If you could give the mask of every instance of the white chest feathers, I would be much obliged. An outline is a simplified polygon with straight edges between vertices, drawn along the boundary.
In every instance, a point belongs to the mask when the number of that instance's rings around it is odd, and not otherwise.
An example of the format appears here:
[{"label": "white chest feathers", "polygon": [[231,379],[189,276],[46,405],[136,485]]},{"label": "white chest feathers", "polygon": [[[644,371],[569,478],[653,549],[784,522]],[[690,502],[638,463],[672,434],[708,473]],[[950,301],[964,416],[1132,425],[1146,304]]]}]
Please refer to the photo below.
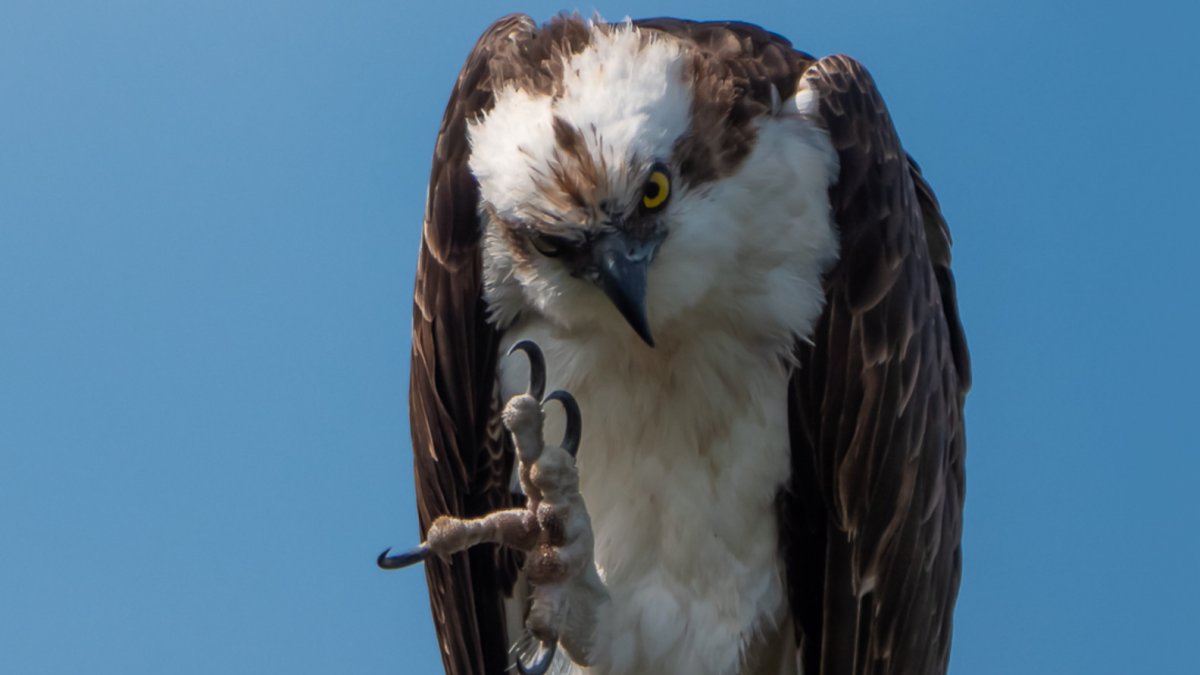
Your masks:
[{"label": "white chest feathers", "polygon": [[[745,658],[757,659],[787,621],[785,587],[774,506],[777,493],[790,474],[787,410],[787,368],[782,361],[747,349],[718,334],[703,335],[665,356],[663,348],[564,339],[540,321],[512,329],[512,338],[532,338],[544,347],[549,374],[548,387],[571,390],[583,408],[584,429],[578,463],[582,493],[592,519],[597,566],[612,598],[610,673],[675,673],[729,675],[742,672]],[[506,394],[521,389],[525,367],[521,359],[508,359],[504,378]],[[547,438],[557,439],[562,427],[552,412],[546,428]]]},{"label": "white chest feathers", "polygon": [[[734,174],[673,198],[666,238],[648,273],[646,302],[656,348],[641,342],[598,288],[559,271],[549,259],[514,268],[501,227],[485,216],[484,288],[492,318],[505,332],[501,355],[518,339],[534,339],[546,354],[547,390],[566,389],[579,401],[584,419],[578,461],[580,486],[594,529],[595,561],[610,593],[612,645],[604,675],[660,674],[717,675],[788,675],[796,670],[775,510],[776,496],[791,474],[787,403],[794,341],[809,338],[824,301],[821,277],[837,258],[837,239],[825,193],[836,172],[836,157],[825,134],[810,121],[811,101],[799,97],[787,102],[777,116],[761,120],[755,147]],[[528,370],[524,358],[501,358],[501,389],[505,398],[525,389]],[[557,443],[563,427],[550,405],[545,437]],[[480,183],[485,195],[508,193],[484,171]]]}]

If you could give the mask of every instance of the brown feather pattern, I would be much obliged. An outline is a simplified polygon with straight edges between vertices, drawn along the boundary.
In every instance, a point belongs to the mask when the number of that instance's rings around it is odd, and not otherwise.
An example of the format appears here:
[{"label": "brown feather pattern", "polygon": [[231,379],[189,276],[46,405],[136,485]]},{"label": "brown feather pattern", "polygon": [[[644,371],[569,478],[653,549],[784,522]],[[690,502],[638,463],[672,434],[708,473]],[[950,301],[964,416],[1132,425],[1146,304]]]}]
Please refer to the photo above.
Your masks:
[{"label": "brown feather pattern", "polygon": [[[745,23],[649,19],[636,24],[695,44],[693,131],[675,147],[688,181],[709,181],[735,168],[754,142],[753,119],[769,111],[774,95],[790,96],[801,76],[820,93],[820,115],[840,156],[840,175],[829,196],[841,237],[841,261],[826,278],[827,305],[810,343],[798,342],[799,368],[789,390],[794,476],[779,500],[780,529],[801,660],[807,674],[942,673],[948,659],[952,610],[959,580],[964,444],[961,407],[971,376],[950,273],[950,238],[936,201],[915,163],[904,153],[874,84],[859,64],[843,56],[814,61],[779,36]],[[591,38],[578,17],[561,17],[540,28],[525,15],[502,18],[481,37],[458,78],[439,133],[430,182],[415,296],[410,407],[421,532],[439,515],[475,516],[513,504],[507,488],[513,456],[495,425],[495,356],[500,336],[488,322],[481,294],[479,192],[467,166],[466,122],[486,112],[503,85],[554,94],[564,56],[581,50]],[[492,546],[481,546],[446,563],[432,559],[426,565],[431,600],[447,673],[505,673],[510,636],[505,635],[500,597],[511,589],[518,561]],[[556,128],[568,164],[579,165],[576,130]]]},{"label": "brown feather pattern", "polygon": [[[410,382],[410,415],[419,516],[422,535],[440,514],[473,517],[513,505],[506,486],[513,456],[487,432],[494,400],[495,357],[500,337],[486,320],[486,309],[481,293],[480,229],[478,215],[479,189],[467,166],[466,122],[491,107],[496,78],[492,62],[521,62],[521,49],[536,27],[528,17],[514,15],[498,21],[482,36],[460,74],[450,98],[436,144],[417,271],[413,316],[413,340]],[[425,565],[431,603],[447,674],[502,673],[507,666],[508,639],[504,634],[501,594],[511,588],[517,565],[490,544],[457,555],[447,562],[432,558]]]},{"label": "brown feather pattern", "polygon": [[656,18],[636,21],[639,28],[665,32],[693,44],[693,58],[687,73],[695,93],[691,111],[691,128],[677,143],[674,152],[682,180],[692,185],[710,181],[733,172],[753,147],[756,136],[753,121],[770,110],[773,87],[776,92],[793,91],[799,75],[812,60],[810,56],[793,49],[786,39],[753,25],[740,22],[694,22],[670,18]]},{"label": "brown feather pattern", "polygon": [[949,269],[949,234],[929,187],[903,151],[876,86],[861,65],[842,55],[819,60],[806,74],[807,84],[819,91],[820,111],[840,159],[842,169],[829,197],[841,233],[842,259],[826,278],[827,306],[810,345],[797,346],[801,367],[793,379],[791,396],[794,475],[789,495],[781,499],[782,525],[789,558],[789,586],[803,641],[802,657],[807,673],[944,673],[948,661],[953,607],[960,575],[965,442],[961,410],[969,381],[969,367]]}]

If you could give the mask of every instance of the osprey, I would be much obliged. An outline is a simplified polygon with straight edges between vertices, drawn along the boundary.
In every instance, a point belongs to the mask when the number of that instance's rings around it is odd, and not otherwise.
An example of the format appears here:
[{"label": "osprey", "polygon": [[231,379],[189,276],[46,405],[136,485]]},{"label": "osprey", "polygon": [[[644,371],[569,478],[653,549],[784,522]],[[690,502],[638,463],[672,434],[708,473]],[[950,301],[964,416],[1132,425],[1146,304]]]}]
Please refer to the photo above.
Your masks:
[{"label": "osprey", "polygon": [[948,662],[952,613],[960,576],[964,462],[963,403],[971,375],[950,269],[950,236],[932,191],[900,143],[875,84],[862,66],[844,55],[814,59],[775,34],[745,23],[655,19],[609,24],[562,15],[541,26],[522,14],[491,25],[468,58],[450,98],[436,144],[415,289],[410,405],[422,545],[409,553],[380,555],[381,567],[400,567],[423,559],[446,670],[452,674],[522,672],[723,675],[943,673]]}]

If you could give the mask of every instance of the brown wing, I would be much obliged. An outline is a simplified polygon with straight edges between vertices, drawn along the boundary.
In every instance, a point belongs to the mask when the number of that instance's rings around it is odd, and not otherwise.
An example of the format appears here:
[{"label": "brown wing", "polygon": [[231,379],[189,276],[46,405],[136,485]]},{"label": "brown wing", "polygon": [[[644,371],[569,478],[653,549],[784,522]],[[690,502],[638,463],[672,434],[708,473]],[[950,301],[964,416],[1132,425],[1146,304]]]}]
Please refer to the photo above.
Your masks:
[{"label": "brown wing", "polygon": [[772,85],[785,96],[802,76],[821,93],[821,113],[840,157],[841,173],[829,196],[841,234],[841,261],[826,279],[828,302],[811,344],[798,347],[802,367],[793,378],[790,399],[794,480],[779,499],[781,534],[804,672],[831,675],[944,672],[948,655],[952,611],[959,579],[964,445],[961,410],[970,375],[965,342],[958,319],[950,261],[949,233],[930,188],[900,146],[887,111],[868,73],[850,58],[834,57],[815,62],[779,35],[739,22],[694,22],[665,18],[640,21],[636,24],[692,41],[709,58],[719,60],[749,106],[734,105],[734,112],[769,103]]},{"label": "brown wing", "polygon": [[840,175],[829,196],[841,237],[841,260],[826,278],[827,304],[811,344],[798,347],[801,363],[790,392],[794,473],[791,487],[781,500],[781,524],[789,566],[789,581],[805,672],[826,674],[943,673],[948,663],[953,608],[960,577],[964,463],[963,400],[969,384],[969,364],[954,297],[949,235],[932,192],[902,148],[874,82],[860,64],[842,55],[818,60],[804,77],[819,93],[820,112],[840,159]]},{"label": "brown wing", "polygon": [[[495,92],[510,84],[529,91],[550,91],[559,79],[564,56],[581,50],[591,37],[584,21],[564,15],[540,27],[526,15],[510,15],[494,23],[480,38],[461,71],[446,109],[435,148],[415,287],[410,395],[410,414],[420,526],[423,536],[434,519],[443,514],[473,517],[512,506],[516,500],[508,490],[514,456],[499,422],[495,402],[496,356],[500,335],[487,319],[482,290],[478,186],[468,167],[467,123],[492,108]],[[515,554],[491,545],[479,545],[445,563],[434,558],[425,564],[433,612],[447,674],[501,675],[507,672],[511,640],[506,634],[502,597],[510,595],[519,565]]]},{"label": "brown wing", "polygon": [[[422,536],[438,515],[476,516],[511,505],[508,483],[513,453],[504,451],[500,434],[488,434],[493,407],[496,355],[500,334],[486,321],[481,278],[479,203],[478,187],[468,168],[467,122],[493,105],[493,63],[510,57],[521,35],[536,28],[527,16],[512,16],[499,20],[480,39],[461,72],[448,103],[435,148],[415,287],[410,395],[410,416],[419,517]],[[514,562],[489,544],[452,557],[449,563],[433,558],[425,564],[432,608],[447,674],[504,673],[508,663],[501,594],[510,592],[516,570]]]}]

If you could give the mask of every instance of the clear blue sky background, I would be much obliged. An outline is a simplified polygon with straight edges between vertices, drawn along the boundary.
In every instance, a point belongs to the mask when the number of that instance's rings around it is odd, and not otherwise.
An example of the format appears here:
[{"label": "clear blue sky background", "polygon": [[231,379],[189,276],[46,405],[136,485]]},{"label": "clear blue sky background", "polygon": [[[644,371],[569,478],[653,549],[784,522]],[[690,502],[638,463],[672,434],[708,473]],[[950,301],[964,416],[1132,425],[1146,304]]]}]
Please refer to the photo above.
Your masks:
[{"label": "clear blue sky background", "polygon": [[[543,20],[563,6],[546,2],[55,2],[7,0],[0,6],[0,673],[434,673],[440,668],[420,570],[380,573],[373,559],[384,546],[417,541],[406,404],[411,286],[432,141],[452,82],[475,38],[497,15],[521,9]],[[657,15],[747,19],[783,33],[809,52],[854,54],[874,72],[907,146],[923,165],[953,226],[960,303],[974,358],[976,387],[968,401],[969,455],[964,577],[957,620],[952,670],[965,675],[1194,672],[1200,581],[1197,396],[1198,85],[1195,3],[1017,2],[600,2],[609,18]]]}]

